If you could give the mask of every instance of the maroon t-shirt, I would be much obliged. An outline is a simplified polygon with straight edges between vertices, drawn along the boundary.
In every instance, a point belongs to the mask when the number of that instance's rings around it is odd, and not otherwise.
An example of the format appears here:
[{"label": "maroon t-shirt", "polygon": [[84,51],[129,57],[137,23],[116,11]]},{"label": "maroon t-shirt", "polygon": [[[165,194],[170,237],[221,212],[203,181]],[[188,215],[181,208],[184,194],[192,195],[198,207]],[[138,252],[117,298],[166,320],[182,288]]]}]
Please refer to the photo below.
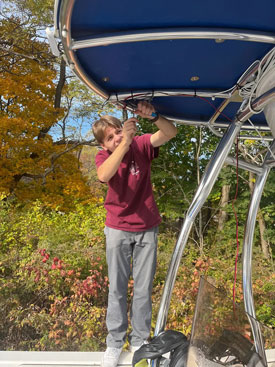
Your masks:
[{"label": "maroon t-shirt", "polygon": [[[116,173],[108,183],[109,187],[105,201],[105,207],[107,211],[106,222],[106,226],[117,229],[134,232],[146,230],[156,226],[162,221],[158,211],[153,195],[150,177],[151,171],[151,161],[158,156],[158,148],[154,148],[150,141],[151,134],[145,134],[143,135],[134,137],[128,152],[125,155]],[[97,168],[110,156],[111,151],[101,150],[96,156],[95,160]]]}]

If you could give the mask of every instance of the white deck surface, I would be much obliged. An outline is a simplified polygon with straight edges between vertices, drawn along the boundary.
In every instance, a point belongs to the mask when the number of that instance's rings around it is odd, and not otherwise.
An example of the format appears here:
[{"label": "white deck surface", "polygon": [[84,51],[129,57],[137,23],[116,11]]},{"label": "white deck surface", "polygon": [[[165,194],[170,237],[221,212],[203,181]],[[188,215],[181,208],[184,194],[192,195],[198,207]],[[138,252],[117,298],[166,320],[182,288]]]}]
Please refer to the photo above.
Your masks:
[{"label": "white deck surface", "polygon": [[[103,354],[103,352],[22,352],[20,351],[4,352],[0,351],[0,366],[3,367],[71,367],[83,367],[100,366]],[[119,364],[121,366],[130,366],[132,359],[132,354],[127,352],[123,352],[120,359]]]},{"label": "white deck surface", "polygon": [[[71,367],[83,367],[100,366],[103,352],[38,352],[4,351],[0,351],[0,367]],[[128,352],[123,352],[119,362],[119,366],[131,366],[132,354]],[[275,367],[275,349],[266,351],[267,358],[269,367]]]}]

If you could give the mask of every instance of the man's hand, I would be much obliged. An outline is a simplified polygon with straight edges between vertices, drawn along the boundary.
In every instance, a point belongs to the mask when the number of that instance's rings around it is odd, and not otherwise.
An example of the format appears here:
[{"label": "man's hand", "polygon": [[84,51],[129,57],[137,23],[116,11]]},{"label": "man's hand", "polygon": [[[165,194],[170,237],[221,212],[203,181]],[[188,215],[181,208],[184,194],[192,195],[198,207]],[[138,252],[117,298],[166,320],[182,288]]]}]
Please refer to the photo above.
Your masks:
[{"label": "man's hand", "polygon": [[122,131],[123,137],[124,142],[130,145],[134,136],[135,136],[137,130],[136,123],[138,122],[137,118],[132,117],[124,122]]},{"label": "man's hand", "polygon": [[149,102],[145,101],[141,101],[137,103],[139,104],[138,105],[136,111],[134,112],[140,116],[140,117],[149,119],[154,119],[154,116],[151,114],[156,112],[154,108]]}]

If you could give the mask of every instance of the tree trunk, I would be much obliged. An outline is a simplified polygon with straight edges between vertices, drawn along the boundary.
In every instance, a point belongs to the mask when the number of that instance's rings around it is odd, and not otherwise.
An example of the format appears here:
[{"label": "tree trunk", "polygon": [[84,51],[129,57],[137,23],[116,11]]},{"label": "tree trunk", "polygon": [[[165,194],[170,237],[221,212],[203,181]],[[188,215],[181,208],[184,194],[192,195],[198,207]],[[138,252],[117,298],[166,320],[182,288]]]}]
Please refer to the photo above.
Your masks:
[{"label": "tree trunk", "polygon": [[[54,106],[56,108],[60,108],[61,103],[62,91],[63,88],[66,80],[66,64],[64,59],[62,58],[61,57],[60,70],[58,83],[56,88]],[[46,134],[48,133],[52,126],[48,126],[46,129],[46,127],[40,130],[38,137],[38,140],[41,139],[45,138]]]},{"label": "tree trunk", "polygon": [[228,215],[226,211],[221,208],[223,208],[227,205],[228,205],[230,189],[230,185],[225,184],[225,185],[222,186],[221,198],[220,203],[221,210],[220,208],[218,219],[218,232],[220,232],[223,230],[225,222],[226,222]]},{"label": "tree trunk", "polygon": [[60,108],[61,102],[62,92],[66,79],[66,64],[64,59],[62,58],[61,57],[60,70],[59,79],[58,84],[56,88],[55,98],[54,107],[56,108]]}]

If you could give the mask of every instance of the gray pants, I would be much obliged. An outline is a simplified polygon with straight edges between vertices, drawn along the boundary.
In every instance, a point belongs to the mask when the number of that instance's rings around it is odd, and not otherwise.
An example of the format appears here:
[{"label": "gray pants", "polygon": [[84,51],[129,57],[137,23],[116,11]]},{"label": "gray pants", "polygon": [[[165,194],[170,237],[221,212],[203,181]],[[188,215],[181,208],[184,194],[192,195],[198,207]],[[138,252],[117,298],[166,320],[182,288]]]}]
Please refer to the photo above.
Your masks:
[{"label": "gray pants", "polygon": [[130,232],[113,229],[109,227],[105,227],[106,243],[106,253],[108,266],[109,286],[109,290],[107,316],[106,321],[108,330],[107,343],[107,347],[121,348],[125,342],[128,325],[127,308],[127,297],[128,281],[132,271],[134,283],[134,290],[130,313],[132,329],[129,339],[131,345],[138,346],[142,344],[150,335],[152,308],[151,294],[156,265],[158,227],[142,232]]}]

